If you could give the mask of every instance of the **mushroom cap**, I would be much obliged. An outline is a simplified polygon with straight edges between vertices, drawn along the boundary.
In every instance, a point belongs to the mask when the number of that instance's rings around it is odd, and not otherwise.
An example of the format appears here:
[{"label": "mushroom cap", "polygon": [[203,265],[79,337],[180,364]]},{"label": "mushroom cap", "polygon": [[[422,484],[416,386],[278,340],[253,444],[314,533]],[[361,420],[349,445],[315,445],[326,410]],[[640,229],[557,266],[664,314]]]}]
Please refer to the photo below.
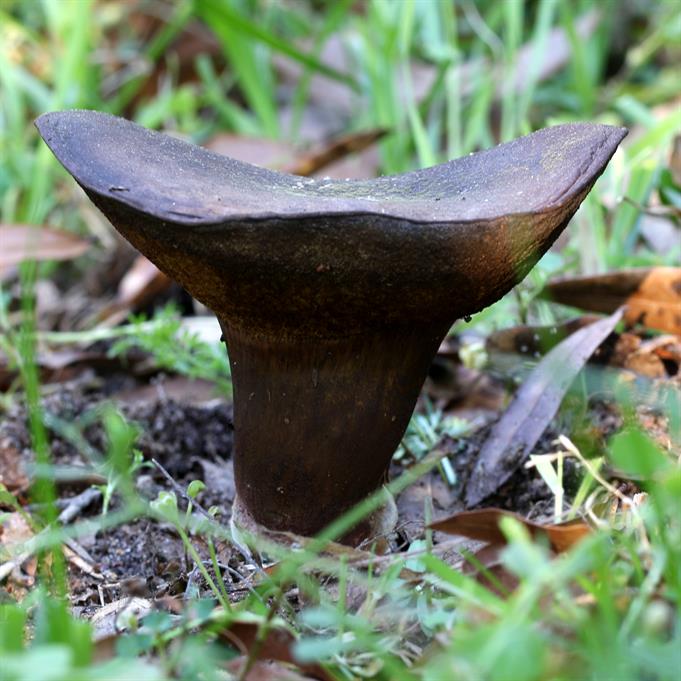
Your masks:
[{"label": "mushroom cap", "polygon": [[176,224],[229,226],[233,222],[330,218],[341,222],[351,217],[372,216],[419,224],[440,223],[454,224],[492,220],[515,214],[546,212],[581,192],[605,165],[626,133],[624,128],[586,123],[576,123],[554,126],[477,153],[422,170],[368,180],[316,180],[273,171],[223,156],[176,138],[143,128],[128,120],[97,111],[73,110],[43,114],[35,121],[39,131],[58,159],[87,191],[108,196],[150,216]]},{"label": "mushroom cap", "polygon": [[260,168],[212,152],[110,115],[89,110],[47,113],[35,121],[39,131],[59,160],[123,235],[160,268],[231,325],[267,339],[280,336],[334,337],[375,327],[448,323],[493,303],[519,282],[565,227],[627,132],[623,128],[583,123],[556,126],[438,166],[399,175],[359,181],[313,180]]}]

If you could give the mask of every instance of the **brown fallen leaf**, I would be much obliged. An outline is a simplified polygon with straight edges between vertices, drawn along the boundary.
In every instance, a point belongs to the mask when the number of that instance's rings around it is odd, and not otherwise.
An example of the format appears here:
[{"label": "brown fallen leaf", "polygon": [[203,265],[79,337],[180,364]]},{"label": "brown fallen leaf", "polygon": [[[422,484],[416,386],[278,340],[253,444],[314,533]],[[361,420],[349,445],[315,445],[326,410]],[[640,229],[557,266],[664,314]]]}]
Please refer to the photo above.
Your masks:
[{"label": "brown fallen leaf", "polygon": [[265,138],[246,137],[230,134],[219,134],[208,141],[205,146],[210,150],[242,161],[296,175],[311,176],[323,170],[325,174],[335,178],[344,177],[350,172],[355,176],[374,177],[378,169],[378,156],[371,158],[367,155],[362,154],[363,163],[359,173],[352,173],[354,167],[347,162],[354,158],[360,158],[360,154],[370,149],[388,131],[384,129],[371,129],[344,134],[314,145],[309,151],[302,151],[289,143]]},{"label": "brown fallen leaf", "polygon": [[[30,487],[30,481],[26,469],[26,462],[18,445],[11,437],[6,437],[0,440],[0,486],[4,486],[11,494],[17,496],[25,492]],[[0,509],[3,507],[0,502]]]},{"label": "brown fallen leaf", "polygon": [[645,276],[634,293],[628,298],[625,319],[631,323],[642,323],[649,327],[681,335],[681,267],[658,267],[651,270]]},{"label": "brown fallen leaf", "polygon": [[26,260],[48,261],[53,260],[68,260],[76,258],[85,253],[91,247],[89,242],[69,232],[40,226],[22,225],[6,225],[0,225],[0,281],[8,276],[15,266]]},{"label": "brown fallen leaf", "polygon": [[138,309],[152,302],[155,297],[164,292],[171,286],[172,282],[170,278],[159,270],[156,266],[143,255],[137,255],[131,267],[122,278],[119,284],[116,299],[99,313],[99,321],[106,322],[106,326],[115,325],[125,320],[130,312]]},{"label": "brown fallen leaf", "polygon": [[539,296],[559,303],[597,312],[610,313],[622,305],[626,305],[625,320],[630,324],[640,323],[648,327],[681,335],[681,267],[656,267],[625,270],[594,276],[560,278],[549,283]]},{"label": "brown fallen leaf", "polygon": [[590,533],[590,527],[582,521],[577,520],[555,525],[544,525],[530,521],[515,513],[495,508],[486,508],[460,512],[446,518],[431,523],[431,529],[449,534],[458,535],[496,545],[505,545],[507,541],[499,526],[501,520],[506,517],[512,517],[525,526],[533,537],[546,536],[552,549],[558,553],[568,550],[584,537]]},{"label": "brown fallen leaf", "polygon": [[206,405],[220,398],[215,382],[202,379],[193,379],[180,375],[163,379],[153,384],[145,384],[117,391],[110,396],[118,402],[128,405],[150,403],[159,400],[171,400],[185,404],[200,405]]},{"label": "brown fallen leaf", "polygon": [[263,640],[258,642],[258,635],[261,627],[256,623],[236,621],[230,624],[228,628],[222,629],[218,632],[219,637],[232,645],[246,656],[256,643],[259,647],[256,657],[256,661],[263,660],[272,660],[294,665],[307,675],[322,681],[333,681],[333,677],[322,667],[317,664],[304,664],[296,661],[292,652],[292,647],[296,640],[292,633],[283,628],[272,626]]},{"label": "brown fallen leaf", "polygon": [[[74,349],[52,350],[47,349],[36,354],[35,362],[40,372],[41,383],[56,383],[71,380],[81,373],[91,368],[96,368],[100,371],[104,372],[113,370],[121,366],[121,359],[108,357],[103,351]],[[7,390],[18,375],[18,370],[12,365],[4,354],[0,353],[0,391]]]},{"label": "brown fallen leaf", "polygon": [[220,133],[209,139],[204,145],[209,150],[238,160],[262,167],[281,170],[295,158],[297,150],[291,143],[266,138],[252,137],[226,133]]},{"label": "brown fallen leaf", "polygon": [[[281,663],[270,660],[260,660],[253,664],[243,681],[309,681],[315,678],[304,674],[304,676]],[[225,664],[225,668],[232,676],[229,678],[240,678],[239,673],[245,661],[245,656],[240,656],[231,660]]]},{"label": "brown fallen leaf", "polygon": [[618,310],[611,315],[577,331],[551,350],[530,373],[527,379],[517,392],[509,407],[493,428],[482,447],[466,487],[465,501],[468,508],[477,504],[498,489],[511,475],[529,454],[556,413],[568,389],[589,358],[622,318],[622,310]]},{"label": "brown fallen leaf", "polygon": [[387,133],[386,129],[378,128],[370,130],[354,132],[334,138],[324,145],[316,148],[285,165],[284,170],[289,173],[304,176],[309,176],[352,154],[360,152],[371,146]]}]

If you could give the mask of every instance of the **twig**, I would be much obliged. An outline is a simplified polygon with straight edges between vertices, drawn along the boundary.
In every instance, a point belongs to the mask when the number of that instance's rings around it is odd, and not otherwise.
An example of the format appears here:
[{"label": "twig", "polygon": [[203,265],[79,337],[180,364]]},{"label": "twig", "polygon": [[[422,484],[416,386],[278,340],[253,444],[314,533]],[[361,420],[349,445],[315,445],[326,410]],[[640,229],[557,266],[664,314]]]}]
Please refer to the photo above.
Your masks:
[{"label": "twig", "polygon": [[0,583],[1,583],[27,560],[31,555],[30,551],[21,554],[0,565]]},{"label": "twig", "polygon": [[62,524],[68,524],[84,509],[102,496],[101,490],[91,487],[68,500],[68,505],[62,510],[57,519]]}]

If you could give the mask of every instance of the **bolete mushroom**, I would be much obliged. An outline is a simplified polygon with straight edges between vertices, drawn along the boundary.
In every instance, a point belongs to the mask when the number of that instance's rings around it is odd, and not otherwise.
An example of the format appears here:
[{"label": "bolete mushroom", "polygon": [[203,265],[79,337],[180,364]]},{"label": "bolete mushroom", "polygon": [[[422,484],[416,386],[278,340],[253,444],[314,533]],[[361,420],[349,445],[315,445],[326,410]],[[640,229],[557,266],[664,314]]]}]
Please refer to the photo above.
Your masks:
[{"label": "bolete mushroom", "polygon": [[113,116],[90,110],[48,113],[37,120],[37,128],[58,159],[125,238],[217,315],[227,343],[234,388],[236,507],[240,523],[253,521],[269,529],[312,535],[385,482],[390,459],[405,430],[432,359],[452,323],[495,302],[522,279],[563,230],[626,134],[622,128],[591,124],[561,124],[436,167],[368,181],[314,180],[275,172],[228,158]]}]

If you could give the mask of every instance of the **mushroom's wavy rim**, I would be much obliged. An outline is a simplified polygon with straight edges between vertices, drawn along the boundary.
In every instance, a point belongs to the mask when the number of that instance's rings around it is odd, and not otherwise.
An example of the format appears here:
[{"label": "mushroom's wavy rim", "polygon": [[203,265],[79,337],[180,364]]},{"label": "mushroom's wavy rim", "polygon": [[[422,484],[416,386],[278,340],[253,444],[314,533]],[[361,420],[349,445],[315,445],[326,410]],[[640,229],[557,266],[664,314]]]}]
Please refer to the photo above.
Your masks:
[{"label": "mushroom's wavy rim", "polygon": [[39,132],[60,162],[85,190],[114,201],[143,214],[174,225],[200,229],[266,221],[282,223],[321,218],[328,224],[364,217],[401,223],[454,225],[492,221],[508,216],[545,214],[563,206],[588,188],[600,175],[627,132],[625,128],[589,123],[574,123],[550,127],[493,148],[426,169],[368,180],[314,180],[266,169],[211,152],[187,142],[142,127],[124,119],[96,111],[74,110],[44,114],[35,121]]}]

